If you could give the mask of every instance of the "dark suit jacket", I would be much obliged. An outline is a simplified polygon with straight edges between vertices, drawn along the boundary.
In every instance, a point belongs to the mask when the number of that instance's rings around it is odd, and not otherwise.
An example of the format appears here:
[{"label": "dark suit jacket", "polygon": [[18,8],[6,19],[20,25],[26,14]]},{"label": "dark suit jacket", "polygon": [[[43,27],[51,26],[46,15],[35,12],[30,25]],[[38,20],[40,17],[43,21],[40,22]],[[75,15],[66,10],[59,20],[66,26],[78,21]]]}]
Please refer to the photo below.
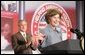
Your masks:
[{"label": "dark suit jacket", "polygon": [[[14,50],[15,54],[32,54],[32,50],[35,50],[37,48],[31,44],[27,47],[26,46],[26,42],[24,38],[23,37],[20,32],[17,32],[17,33],[13,35],[11,41],[12,39],[12,46]],[[28,42],[29,41],[31,41],[31,35],[30,34],[26,34]]]}]

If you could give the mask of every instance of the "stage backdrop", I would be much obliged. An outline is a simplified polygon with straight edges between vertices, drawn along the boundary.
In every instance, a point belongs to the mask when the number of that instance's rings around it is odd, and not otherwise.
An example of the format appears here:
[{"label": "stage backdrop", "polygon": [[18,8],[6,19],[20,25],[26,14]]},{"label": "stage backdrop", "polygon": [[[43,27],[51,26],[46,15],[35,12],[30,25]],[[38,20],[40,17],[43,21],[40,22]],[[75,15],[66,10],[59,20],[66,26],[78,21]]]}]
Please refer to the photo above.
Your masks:
[{"label": "stage backdrop", "polygon": [[[44,16],[45,12],[43,11],[46,11],[42,8],[45,6],[47,6],[47,10],[49,7],[48,3],[52,5],[50,7],[51,9],[54,5],[54,7],[58,7],[59,8],[60,6],[60,10],[64,10],[62,9],[66,10],[64,12],[67,16],[68,19],[69,17],[69,25],[71,24],[71,26],[69,27],[71,27],[75,28],[77,25],[76,10],[76,1],[23,1],[25,2],[24,6],[25,4],[25,13],[24,11],[25,15],[24,13],[25,19],[27,19],[28,23],[28,28],[27,32],[33,34],[31,35],[36,35],[37,31],[39,31],[39,29],[43,29],[46,25],[46,22],[44,20]],[[7,32],[10,32],[10,36],[13,34],[14,34],[18,31],[18,27],[17,23],[20,18],[19,17],[19,4],[18,6],[19,2],[20,1],[1,1],[1,36],[3,37],[7,34],[9,33]],[[37,19],[34,18],[37,12],[39,12],[40,15],[41,13],[40,17],[37,17]],[[6,37],[8,39],[6,39],[8,43],[11,43],[10,40],[11,37]],[[5,47],[1,47],[1,49],[2,51]],[[3,46],[3,41],[2,39],[1,44]],[[38,18],[38,23],[36,23],[36,22]],[[65,22],[64,23],[66,24],[65,18],[64,20]],[[33,30],[34,28],[35,26],[35,30]],[[68,37],[67,35],[65,38]],[[66,27],[62,28],[65,30],[64,28]],[[63,23],[62,25],[64,25]],[[5,53],[7,53],[6,51]],[[56,5],[57,4],[59,5]]]}]

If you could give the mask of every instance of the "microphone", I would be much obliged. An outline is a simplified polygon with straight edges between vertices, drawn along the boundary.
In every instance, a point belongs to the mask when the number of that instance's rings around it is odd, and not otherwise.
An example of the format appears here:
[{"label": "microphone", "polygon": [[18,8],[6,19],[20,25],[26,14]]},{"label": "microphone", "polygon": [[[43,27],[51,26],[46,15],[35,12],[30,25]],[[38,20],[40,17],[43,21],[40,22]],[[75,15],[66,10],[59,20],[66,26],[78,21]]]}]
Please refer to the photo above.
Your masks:
[{"label": "microphone", "polygon": [[81,39],[79,38],[84,37],[83,33],[81,33],[79,29],[72,29],[71,27],[70,31],[73,33],[77,33],[75,34],[79,37],[76,38]]}]

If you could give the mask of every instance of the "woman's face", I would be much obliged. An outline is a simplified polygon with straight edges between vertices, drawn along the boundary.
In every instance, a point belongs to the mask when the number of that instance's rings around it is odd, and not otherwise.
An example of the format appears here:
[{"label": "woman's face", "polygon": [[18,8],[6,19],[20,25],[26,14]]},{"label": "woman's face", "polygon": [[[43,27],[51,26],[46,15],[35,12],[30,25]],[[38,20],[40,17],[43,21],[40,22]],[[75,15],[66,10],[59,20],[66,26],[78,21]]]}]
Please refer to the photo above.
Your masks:
[{"label": "woman's face", "polygon": [[60,17],[58,13],[57,15],[50,17],[49,21],[49,25],[50,23],[53,27],[57,27],[55,26],[59,25]]},{"label": "woman's face", "polygon": [[2,32],[1,32],[3,36],[8,37],[6,36],[10,35],[10,31],[11,33],[10,29],[11,31],[10,26],[9,24],[5,24],[2,28]]}]

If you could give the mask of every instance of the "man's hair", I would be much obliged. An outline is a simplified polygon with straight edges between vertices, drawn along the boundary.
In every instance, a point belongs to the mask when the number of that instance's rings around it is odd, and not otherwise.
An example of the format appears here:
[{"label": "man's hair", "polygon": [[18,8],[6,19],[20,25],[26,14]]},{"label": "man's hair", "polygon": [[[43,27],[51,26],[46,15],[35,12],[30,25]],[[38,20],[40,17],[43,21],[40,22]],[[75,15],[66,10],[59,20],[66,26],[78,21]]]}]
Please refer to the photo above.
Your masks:
[{"label": "man's hair", "polygon": [[22,22],[24,21],[27,22],[27,20],[23,19],[24,20],[19,20],[18,23],[18,25]]},{"label": "man's hair", "polygon": [[57,15],[58,13],[61,19],[61,14],[58,10],[54,9],[48,9],[46,14],[45,17],[46,22],[49,24],[49,21],[47,21],[51,18],[50,17]]}]

